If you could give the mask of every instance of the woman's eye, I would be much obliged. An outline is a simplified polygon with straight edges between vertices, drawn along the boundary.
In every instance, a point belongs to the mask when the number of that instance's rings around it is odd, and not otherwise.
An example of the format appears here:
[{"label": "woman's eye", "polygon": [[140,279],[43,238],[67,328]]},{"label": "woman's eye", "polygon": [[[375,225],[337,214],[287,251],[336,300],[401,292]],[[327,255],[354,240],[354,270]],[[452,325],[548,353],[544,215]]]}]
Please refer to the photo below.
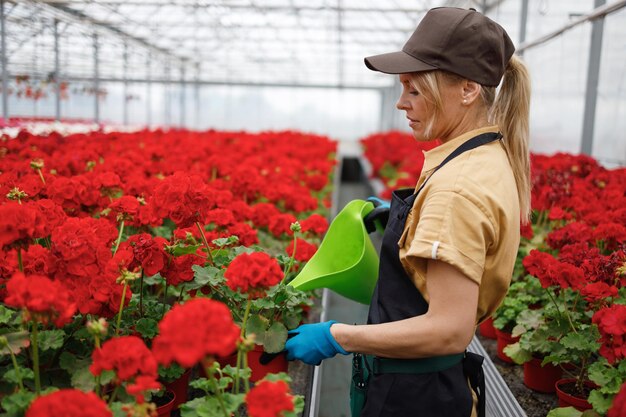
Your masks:
[{"label": "woman's eye", "polygon": [[419,92],[417,91],[409,91],[409,94],[413,96],[418,96],[419,94]]}]

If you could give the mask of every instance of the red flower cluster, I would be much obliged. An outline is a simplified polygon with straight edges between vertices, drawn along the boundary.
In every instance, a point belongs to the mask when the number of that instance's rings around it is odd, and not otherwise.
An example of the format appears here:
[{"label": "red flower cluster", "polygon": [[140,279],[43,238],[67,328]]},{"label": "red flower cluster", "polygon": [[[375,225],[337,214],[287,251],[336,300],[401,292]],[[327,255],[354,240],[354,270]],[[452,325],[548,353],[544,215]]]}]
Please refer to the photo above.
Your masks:
[{"label": "red flower cluster", "polygon": [[51,230],[62,222],[65,217],[61,209],[49,200],[39,200],[20,204],[14,201],[9,201],[0,206],[0,249],[11,245],[18,242],[23,242],[25,246],[32,239],[45,237],[49,235]]},{"label": "red flower cluster", "polygon": [[[302,239],[298,238],[297,237],[296,250],[294,258],[300,262],[305,262],[309,261],[316,252],[318,248],[314,245]],[[286,249],[287,256],[292,256],[294,244],[292,240]]]},{"label": "red flower cluster", "polygon": [[147,348],[142,339],[135,336],[123,336],[110,339],[105,342],[102,347],[93,351],[92,356],[92,363],[89,369],[94,376],[98,376],[105,370],[111,370],[115,372],[118,383],[135,380],[134,379],[140,377],[149,377],[156,381],[157,375],[157,363],[151,351]]},{"label": "red flower cluster", "polygon": [[279,237],[286,235],[292,236],[294,232],[290,230],[291,224],[297,221],[296,217],[290,214],[286,213],[284,214],[280,214],[273,216],[269,219],[268,228],[269,230],[274,236]]},{"label": "red flower cluster", "polygon": [[113,417],[112,413],[107,407],[106,403],[93,392],[86,393],[75,389],[61,389],[61,390],[45,395],[39,397],[33,401],[26,413],[26,417],[49,417],[53,416],[74,417]]},{"label": "red flower cluster", "polygon": [[245,399],[248,411],[249,417],[282,417],[285,411],[294,411],[293,397],[289,392],[289,386],[283,381],[269,382],[271,381],[262,381],[253,387],[246,395]]},{"label": "red flower cluster", "polygon": [[600,341],[602,344],[599,353],[607,359],[612,364],[619,360],[626,359],[626,305],[615,305],[601,309],[594,314],[592,321],[597,325],[601,335]]},{"label": "red flower cluster", "polygon": [[181,172],[176,172],[175,174],[164,179],[154,190],[151,202],[154,211],[160,218],[169,218],[180,227],[188,227],[203,220],[209,210],[214,207],[216,203],[213,191],[198,175],[191,175]]},{"label": "red flower cluster", "polygon": [[57,327],[61,327],[70,322],[76,310],[76,305],[70,299],[67,291],[61,283],[55,282],[44,276],[36,275],[32,275],[27,277],[18,272],[7,282],[7,296],[4,303],[8,306],[27,310],[29,318],[41,323],[46,324],[50,322],[54,323]]},{"label": "red flower cluster", "polygon": [[136,267],[141,266],[146,276],[152,276],[162,271],[166,268],[168,261],[168,256],[164,249],[165,245],[168,243],[166,239],[159,237],[153,237],[145,232],[141,234],[133,235],[120,245],[118,252],[129,248],[132,252],[133,259],[128,266],[128,270],[134,270]]},{"label": "red flower cluster", "polygon": [[252,292],[251,296],[257,296],[270,287],[279,283],[284,277],[283,273],[277,261],[264,252],[255,252],[250,254],[246,253],[242,253],[235,258],[228,267],[224,275],[226,278],[226,284],[234,291],[238,290],[244,293]]},{"label": "red flower cluster", "polygon": [[226,356],[234,351],[240,335],[240,328],[234,324],[229,308],[220,302],[204,298],[195,298],[182,305],[176,305],[166,314],[159,324],[159,335],[154,339],[152,348],[154,355],[159,363],[167,365],[174,361],[187,368],[191,367],[209,355]]},{"label": "red flower cluster", "polygon": [[320,236],[326,232],[328,228],[328,222],[326,218],[318,214],[313,214],[307,218],[301,221],[300,222],[302,228],[302,232],[308,232]]}]

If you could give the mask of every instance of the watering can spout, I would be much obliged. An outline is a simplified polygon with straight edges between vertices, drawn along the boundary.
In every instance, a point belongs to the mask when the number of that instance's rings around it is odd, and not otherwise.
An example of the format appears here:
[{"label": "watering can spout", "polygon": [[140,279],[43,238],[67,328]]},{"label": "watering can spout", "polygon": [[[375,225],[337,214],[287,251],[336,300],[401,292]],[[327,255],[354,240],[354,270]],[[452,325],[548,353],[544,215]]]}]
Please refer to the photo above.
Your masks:
[{"label": "watering can spout", "polygon": [[290,285],[301,290],[308,290],[320,288],[328,288],[345,297],[363,304],[369,304],[377,281],[379,258],[363,222],[363,217],[374,209],[374,205],[370,202],[362,200],[353,200],[342,209],[332,222],[323,240],[314,256],[310,259]]}]

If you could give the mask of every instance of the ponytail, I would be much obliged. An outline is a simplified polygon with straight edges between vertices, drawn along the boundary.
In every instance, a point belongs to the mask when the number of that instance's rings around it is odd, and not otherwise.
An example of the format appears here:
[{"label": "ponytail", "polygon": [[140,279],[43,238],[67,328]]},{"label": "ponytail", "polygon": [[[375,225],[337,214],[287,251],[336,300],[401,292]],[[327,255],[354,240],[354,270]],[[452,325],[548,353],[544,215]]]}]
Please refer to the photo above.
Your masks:
[{"label": "ponytail", "polygon": [[529,143],[530,78],[525,64],[514,55],[510,60],[506,68],[501,88],[491,109],[490,118],[500,127],[503,138],[502,142],[511,164],[517,187],[522,224],[526,224],[530,221],[531,209],[531,189]]}]

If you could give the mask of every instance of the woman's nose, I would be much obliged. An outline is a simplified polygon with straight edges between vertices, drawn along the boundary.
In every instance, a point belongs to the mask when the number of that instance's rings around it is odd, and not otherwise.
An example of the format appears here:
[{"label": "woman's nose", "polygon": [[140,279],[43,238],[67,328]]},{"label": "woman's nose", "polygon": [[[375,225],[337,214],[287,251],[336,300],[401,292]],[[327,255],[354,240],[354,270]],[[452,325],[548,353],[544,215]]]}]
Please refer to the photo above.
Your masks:
[{"label": "woman's nose", "polygon": [[396,108],[399,110],[403,110],[407,108],[407,102],[404,98],[403,100],[403,96],[400,96],[396,104]]}]

